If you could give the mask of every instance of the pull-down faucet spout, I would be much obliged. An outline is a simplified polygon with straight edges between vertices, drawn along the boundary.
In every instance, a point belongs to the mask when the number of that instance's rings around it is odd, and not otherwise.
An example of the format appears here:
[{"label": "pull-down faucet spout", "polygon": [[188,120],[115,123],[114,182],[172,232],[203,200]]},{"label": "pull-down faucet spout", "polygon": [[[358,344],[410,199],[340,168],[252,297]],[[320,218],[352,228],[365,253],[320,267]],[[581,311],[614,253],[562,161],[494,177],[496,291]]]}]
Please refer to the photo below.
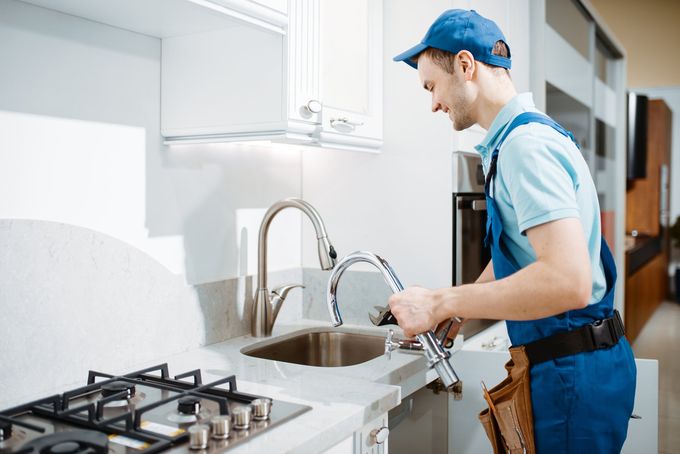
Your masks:
[{"label": "pull-down faucet spout", "polygon": [[282,210],[290,207],[299,209],[311,220],[316,233],[320,265],[322,269],[327,270],[334,267],[337,254],[328,238],[322,218],[314,207],[302,199],[288,198],[274,203],[265,214],[261,223],[258,238],[258,284],[253,304],[251,332],[254,337],[261,337],[270,335],[281,305],[285,299],[288,291],[295,287],[301,287],[301,285],[285,285],[270,292],[267,287],[267,237],[270,224],[276,215]]},{"label": "pull-down faucet spout", "polygon": [[[336,295],[339,279],[347,268],[356,262],[366,262],[375,266],[381,273],[385,281],[394,293],[398,293],[404,289],[395,272],[385,260],[371,252],[357,251],[346,256],[339,261],[331,273],[327,288],[327,301],[330,317],[334,327],[342,325],[342,318],[340,314]],[[434,367],[442,381],[446,389],[450,391],[459,380],[449,361],[450,353],[443,348],[432,330],[416,335],[426,355],[429,368]],[[390,351],[386,342],[386,354]]]}]

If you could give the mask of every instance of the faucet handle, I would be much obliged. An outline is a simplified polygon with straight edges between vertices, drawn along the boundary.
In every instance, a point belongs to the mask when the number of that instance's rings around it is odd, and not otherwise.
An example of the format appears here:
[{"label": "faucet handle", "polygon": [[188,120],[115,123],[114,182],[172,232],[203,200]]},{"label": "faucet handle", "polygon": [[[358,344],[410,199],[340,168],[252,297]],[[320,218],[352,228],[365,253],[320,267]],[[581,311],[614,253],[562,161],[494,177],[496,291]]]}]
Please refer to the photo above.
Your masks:
[{"label": "faucet handle", "polygon": [[305,286],[301,284],[287,284],[274,288],[271,292],[273,297],[276,296],[280,297],[282,300],[286,298],[289,291],[293,289],[298,287],[303,288],[305,288]]},{"label": "faucet handle", "polygon": [[276,319],[283,303],[286,298],[288,293],[293,289],[297,287],[304,288],[306,287],[301,284],[287,284],[280,286],[273,289],[270,294],[270,299],[272,306],[272,324]]}]

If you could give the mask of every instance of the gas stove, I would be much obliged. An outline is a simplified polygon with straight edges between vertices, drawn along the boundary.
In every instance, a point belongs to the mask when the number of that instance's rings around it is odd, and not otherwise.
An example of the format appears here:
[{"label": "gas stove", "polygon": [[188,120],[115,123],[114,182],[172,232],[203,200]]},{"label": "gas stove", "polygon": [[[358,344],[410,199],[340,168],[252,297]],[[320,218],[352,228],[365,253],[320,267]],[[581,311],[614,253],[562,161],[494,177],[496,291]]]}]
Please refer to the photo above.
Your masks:
[{"label": "gas stove", "polygon": [[310,407],[239,392],[234,375],[206,384],[202,383],[200,370],[195,370],[170,378],[167,364],[163,364],[121,376],[90,371],[86,386],[5,410],[0,412],[0,454],[151,454],[162,451],[204,454],[227,450],[263,432],[307,411]]}]

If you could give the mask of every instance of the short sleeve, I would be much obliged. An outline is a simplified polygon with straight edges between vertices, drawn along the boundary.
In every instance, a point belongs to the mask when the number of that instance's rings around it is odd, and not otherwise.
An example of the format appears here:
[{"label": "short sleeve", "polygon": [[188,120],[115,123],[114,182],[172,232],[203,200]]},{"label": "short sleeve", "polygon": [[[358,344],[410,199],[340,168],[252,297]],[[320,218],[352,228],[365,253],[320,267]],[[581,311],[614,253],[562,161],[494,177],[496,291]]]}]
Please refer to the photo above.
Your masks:
[{"label": "short sleeve", "polygon": [[[571,217],[580,218],[576,194],[578,187],[578,176],[572,160],[564,143],[562,135],[548,126],[531,124],[519,127],[506,140],[499,153],[499,176],[506,189],[516,214],[519,231],[523,234],[532,227],[559,219]],[[551,131],[544,131],[547,127]]]}]

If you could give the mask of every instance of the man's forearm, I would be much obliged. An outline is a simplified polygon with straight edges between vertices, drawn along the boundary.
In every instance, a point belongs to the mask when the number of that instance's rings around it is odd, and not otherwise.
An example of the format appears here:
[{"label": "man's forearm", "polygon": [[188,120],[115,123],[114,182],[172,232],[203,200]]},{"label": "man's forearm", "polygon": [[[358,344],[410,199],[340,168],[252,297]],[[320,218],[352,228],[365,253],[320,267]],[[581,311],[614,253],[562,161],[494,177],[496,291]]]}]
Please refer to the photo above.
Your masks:
[{"label": "man's forearm", "polygon": [[439,301],[436,318],[441,319],[457,316],[465,318],[483,318],[504,320],[530,320],[543,318],[574,309],[583,307],[579,300],[579,295],[574,292],[575,286],[561,275],[555,268],[546,263],[536,262],[503,279],[490,281],[481,280],[488,276],[487,270],[491,265],[489,264],[476,283],[436,290],[436,297]]},{"label": "man's forearm", "polygon": [[476,280],[475,283],[480,283],[489,282],[495,280],[495,278],[493,268],[492,260],[489,260],[489,262],[480,275]]}]

